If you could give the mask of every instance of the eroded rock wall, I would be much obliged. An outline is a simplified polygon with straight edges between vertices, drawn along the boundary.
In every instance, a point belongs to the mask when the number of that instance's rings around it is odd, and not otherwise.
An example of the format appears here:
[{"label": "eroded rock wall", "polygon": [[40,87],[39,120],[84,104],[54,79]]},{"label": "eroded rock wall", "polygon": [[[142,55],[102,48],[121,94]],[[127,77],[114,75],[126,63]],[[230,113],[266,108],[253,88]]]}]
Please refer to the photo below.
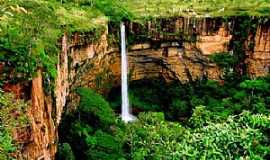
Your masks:
[{"label": "eroded rock wall", "polygon": [[61,43],[61,53],[58,55],[57,72],[58,73],[55,84],[56,103],[56,125],[59,125],[63,111],[63,108],[66,104],[66,99],[69,93],[69,85],[68,78],[69,74],[68,67],[68,38],[67,33],[64,33]]},{"label": "eroded rock wall", "polygon": [[[179,18],[166,21],[160,21],[158,27],[157,22],[146,22],[143,26],[136,23],[127,23],[128,32],[127,36],[134,37],[132,42],[129,42],[128,53],[130,76],[131,80],[136,80],[144,78],[163,77],[168,81],[177,79],[183,82],[202,78],[203,76],[207,76],[211,79],[219,80],[220,70],[215,64],[210,62],[208,56],[214,53],[221,52],[226,52],[230,49],[228,45],[232,37],[228,25],[218,19],[193,19]],[[114,44],[108,46],[107,42],[100,45],[104,48],[101,52],[95,50],[92,44],[84,44],[71,48],[72,74],[76,74],[75,78],[72,84],[75,86],[85,86],[98,89],[104,89],[120,84],[120,55],[118,46]],[[109,34],[117,35],[118,28],[110,28]],[[105,37],[109,35],[104,34],[101,41],[107,40]]]},{"label": "eroded rock wall", "polygon": [[27,160],[50,160],[54,159],[54,156],[56,152],[57,144],[57,131],[52,117],[53,111],[52,101],[51,97],[45,94],[43,88],[43,80],[41,70],[38,70],[36,77],[34,77],[32,81],[31,102],[31,107],[29,107],[28,114],[30,126],[31,126],[30,137],[27,144],[25,144],[24,152],[24,156],[25,156]]},{"label": "eroded rock wall", "polygon": [[247,62],[248,64],[248,71],[249,73],[252,77],[265,76],[270,73],[270,22],[268,21],[269,22],[258,26],[256,30],[255,40],[254,45],[254,49],[251,51],[247,52],[248,56]]}]

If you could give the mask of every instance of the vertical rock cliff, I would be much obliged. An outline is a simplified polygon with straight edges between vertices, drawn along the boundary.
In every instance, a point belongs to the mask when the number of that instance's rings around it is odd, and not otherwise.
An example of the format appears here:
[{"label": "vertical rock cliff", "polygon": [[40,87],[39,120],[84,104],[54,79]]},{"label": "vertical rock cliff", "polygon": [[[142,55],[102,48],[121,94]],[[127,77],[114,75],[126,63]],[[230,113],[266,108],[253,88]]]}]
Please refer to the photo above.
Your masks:
[{"label": "vertical rock cliff", "polygon": [[256,77],[261,76],[265,76],[270,73],[270,23],[269,21],[266,23],[262,24],[257,27],[256,32],[255,38],[254,49],[246,54],[248,54],[247,64],[248,62],[248,71],[251,76]]},{"label": "vertical rock cliff", "polygon": [[60,122],[62,113],[63,113],[63,107],[64,107],[66,103],[66,99],[68,95],[69,89],[69,85],[68,78],[69,74],[68,69],[68,38],[67,33],[64,33],[61,43],[61,52],[58,56],[57,71],[58,75],[57,75],[55,88],[56,100],[56,121],[56,125],[58,126]]},{"label": "vertical rock cliff", "polygon": [[43,82],[42,77],[41,70],[38,70],[37,75],[32,81],[31,100],[32,104],[28,111],[29,119],[31,127],[31,139],[30,143],[26,145],[25,152],[26,159],[36,160],[37,159],[42,160],[40,159],[49,160],[53,159],[56,152],[57,142],[57,131],[54,122],[52,118],[52,101],[50,96],[46,96],[43,90]]},{"label": "vertical rock cliff", "polygon": [[[207,76],[211,79],[219,80],[220,70],[214,63],[210,62],[208,56],[215,53],[224,52],[229,52],[229,44],[232,37],[227,23],[219,19],[173,18],[164,20],[162,19],[155,21],[149,21],[144,24],[132,23],[127,23],[129,42],[129,60],[130,76],[132,80],[162,76],[169,81],[172,80],[178,79],[184,82],[192,80],[199,79],[203,76]],[[96,51],[94,55],[89,53],[92,51],[88,44],[83,44],[79,50],[74,50],[73,56],[71,60],[76,62],[78,70],[77,79],[75,78],[73,85],[76,86],[85,86],[97,88],[103,88],[110,87],[110,85],[118,85],[120,80],[120,54],[116,44],[112,44],[101,53]],[[114,36],[117,37],[117,30],[113,27],[109,27],[109,34],[110,38]],[[85,57],[80,59],[86,63],[79,62],[76,57]],[[90,59],[88,55],[93,55]]]}]

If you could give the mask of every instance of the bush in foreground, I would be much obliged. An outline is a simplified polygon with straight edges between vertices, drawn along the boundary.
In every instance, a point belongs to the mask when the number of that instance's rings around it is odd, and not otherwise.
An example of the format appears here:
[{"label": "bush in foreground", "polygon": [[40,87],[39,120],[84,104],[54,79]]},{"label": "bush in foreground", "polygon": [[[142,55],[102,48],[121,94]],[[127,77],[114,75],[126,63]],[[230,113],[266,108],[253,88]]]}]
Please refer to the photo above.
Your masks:
[{"label": "bush in foreground", "polygon": [[249,112],[244,112],[237,116],[230,116],[224,120],[215,117],[201,105],[195,109],[193,114],[189,121],[189,125],[196,126],[195,128],[182,126],[178,123],[165,121],[164,118],[163,113],[143,113],[139,115],[139,120],[136,122],[128,126],[128,140],[130,140],[132,159],[140,160],[141,159],[263,159],[270,155],[269,139],[263,132],[270,129],[270,117],[262,115],[253,115]]}]

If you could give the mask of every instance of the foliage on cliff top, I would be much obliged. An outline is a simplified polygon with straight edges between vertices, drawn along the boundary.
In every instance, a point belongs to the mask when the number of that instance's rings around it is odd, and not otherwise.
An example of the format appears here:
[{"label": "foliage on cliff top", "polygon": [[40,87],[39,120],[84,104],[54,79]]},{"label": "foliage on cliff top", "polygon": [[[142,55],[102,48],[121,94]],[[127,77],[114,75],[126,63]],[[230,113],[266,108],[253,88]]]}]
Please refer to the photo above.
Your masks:
[{"label": "foliage on cliff top", "polygon": [[196,16],[201,17],[213,17],[236,16],[269,16],[270,8],[270,2],[267,0],[209,0],[101,0],[63,0],[63,2],[75,4],[79,6],[85,6],[100,10],[101,12],[112,20],[116,20],[131,19],[133,18],[138,19],[150,17],[171,17],[175,16],[194,17]]},{"label": "foliage on cliff top", "polygon": [[235,16],[239,16],[243,15],[250,16],[269,16],[270,8],[270,0],[135,0],[137,1],[131,0],[126,0],[122,3],[138,18],[147,17],[167,17],[178,16],[191,17],[189,16],[196,17],[214,17]]},{"label": "foliage on cliff top", "polygon": [[5,62],[4,76],[0,77],[3,81],[4,77],[14,80],[28,80],[33,76],[37,68],[43,68],[46,75],[51,78],[56,78],[56,70],[55,65],[57,61],[57,55],[59,52],[59,38],[66,32],[87,32],[95,30],[95,34],[104,27],[106,19],[100,11],[92,7],[86,7],[73,2],[62,3],[55,0],[28,0],[24,1],[20,0],[0,0],[0,62]]}]

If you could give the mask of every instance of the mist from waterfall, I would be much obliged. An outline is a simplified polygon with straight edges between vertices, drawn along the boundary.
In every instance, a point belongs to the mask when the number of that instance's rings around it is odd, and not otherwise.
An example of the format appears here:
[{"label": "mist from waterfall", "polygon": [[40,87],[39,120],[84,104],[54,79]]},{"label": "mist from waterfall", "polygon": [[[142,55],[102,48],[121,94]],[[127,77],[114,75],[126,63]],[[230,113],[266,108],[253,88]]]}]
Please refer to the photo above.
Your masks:
[{"label": "mist from waterfall", "polygon": [[129,106],[128,91],[128,61],[126,47],[125,27],[124,23],[121,22],[120,26],[121,34],[121,87],[122,99],[121,114],[122,120],[125,122],[127,122],[135,120],[135,117],[130,113],[131,109],[130,104]]}]

